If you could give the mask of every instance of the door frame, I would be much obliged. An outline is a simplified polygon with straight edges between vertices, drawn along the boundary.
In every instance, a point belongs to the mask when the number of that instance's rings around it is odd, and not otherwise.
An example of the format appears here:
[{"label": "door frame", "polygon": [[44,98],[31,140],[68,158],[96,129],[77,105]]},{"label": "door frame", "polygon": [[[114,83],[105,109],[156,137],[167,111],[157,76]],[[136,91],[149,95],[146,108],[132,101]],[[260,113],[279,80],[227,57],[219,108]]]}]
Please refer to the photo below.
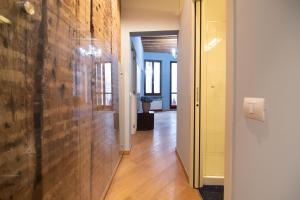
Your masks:
[{"label": "door frame", "polygon": [[226,78],[226,105],[225,112],[226,110],[225,127],[225,165],[224,188],[224,200],[232,200],[232,173],[233,151],[233,142],[234,120],[234,112],[235,98],[234,100],[235,93],[234,89],[235,81],[235,76],[234,78],[235,70],[235,53],[234,42],[235,44],[234,37],[234,30],[235,26],[234,19],[235,12],[234,11],[234,0],[226,0],[226,5],[227,13],[226,11],[227,21],[226,31],[227,47],[227,53],[226,57],[227,61]]},{"label": "door frame", "polygon": [[[224,200],[232,200],[232,179],[233,145],[234,115],[234,108],[235,102],[234,97],[235,93],[234,88],[235,80],[234,76],[235,70],[234,60],[235,56],[234,39],[234,29],[235,25],[234,20],[234,0],[226,0],[226,14],[227,18],[226,35],[226,49],[226,60],[227,64],[226,69],[226,104],[225,139],[225,160],[224,189]],[[194,108],[194,118],[193,149],[192,153],[193,163],[193,175],[192,180],[193,187],[198,188],[204,181],[199,179],[202,177],[200,169],[202,165],[199,155],[200,155],[200,151],[196,151],[196,149],[200,150],[200,123],[196,126],[196,121],[200,121],[200,117],[197,113],[201,113],[200,108],[201,99],[198,97],[201,92],[200,88],[195,86],[200,86],[199,81],[197,84],[197,79],[200,80],[197,76],[201,76],[200,72],[201,62],[201,28],[197,30],[197,27],[201,26],[201,0],[195,0],[195,40],[194,49],[195,53],[194,60]]]},{"label": "door frame", "polygon": [[201,91],[201,36],[201,0],[197,0],[195,3],[195,37],[194,52],[195,50],[194,57],[194,112],[194,124],[193,131],[194,129],[193,146],[193,187],[198,188],[202,187],[203,180],[202,179],[202,168],[203,162],[201,162],[202,155],[201,157],[199,153],[204,151],[200,150],[201,138],[201,133],[200,135],[201,127],[200,119],[201,115],[201,97],[200,99]]}]

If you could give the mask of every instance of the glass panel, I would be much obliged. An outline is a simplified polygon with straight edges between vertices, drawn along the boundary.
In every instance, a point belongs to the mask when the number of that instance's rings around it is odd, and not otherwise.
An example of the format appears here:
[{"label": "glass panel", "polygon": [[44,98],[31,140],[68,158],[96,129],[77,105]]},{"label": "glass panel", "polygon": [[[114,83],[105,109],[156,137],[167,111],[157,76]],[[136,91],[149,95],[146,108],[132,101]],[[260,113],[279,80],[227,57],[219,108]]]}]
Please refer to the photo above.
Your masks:
[{"label": "glass panel", "polygon": [[108,106],[112,105],[112,94],[106,94],[105,97],[105,105]]},{"label": "glass panel", "polygon": [[172,87],[171,92],[173,93],[177,93],[177,63],[172,63],[171,66],[172,69],[170,70],[172,71],[171,78],[171,84],[172,82],[171,89]]},{"label": "glass panel", "polygon": [[160,80],[161,76],[160,69],[160,62],[154,62],[154,92],[155,94],[159,94],[160,92]]},{"label": "glass panel", "polygon": [[102,75],[103,71],[102,67],[103,69],[103,64],[97,64],[96,67],[96,92],[98,93],[103,92],[103,77]]},{"label": "glass panel", "polygon": [[153,75],[152,68],[152,62],[146,62],[145,73],[145,93],[152,93],[152,73]]},{"label": "glass panel", "polygon": [[112,91],[112,79],[111,74],[112,76],[111,71],[111,63],[105,63],[105,78],[104,76],[105,82],[105,93],[111,93]]},{"label": "glass panel", "polygon": [[172,94],[171,97],[171,106],[177,106],[177,94]]},{"label": "glass panel", "polygon": [[103,92],[104,89],[104,82],[103,69],[103,65],[101,62],[100,71],[100,91],[98,92],[103,93],[104,91]]},{"label": "glass panel", "polygon": [[103,95],[104,94],[100,93],[96,95],[97,97],[97,105],[104,105],[104,100]]},{"label": "glass panel", "polygon": [[104,105],[103,90],[103,64],[101,63],[102,64],[97,64],[96,67],[96,91],[97,105]]},{"label": "glass panel", "polygon": [[225,121],[226,74],[226,14],[225,12],[226,8],[225,4],[205,0],[203,3],[203,8],[205,11],[202,20],[203,27],[207,27],[202,30],[202,39],[201,70],[201,98],[203,99],[201,107],[201,129],[203,140],[203,171],[203,176],[215,176],[224,177],[224,167]]},{"label": "glass panel", "polygon": [[[84,3],[79,4],[74,1],[57,1],[35,0],[29,1],[13,0],[0,0],[0,18],[2,14],[10,21],[0,22],[0,82],[2,86],[0,94],[0,199],[43,199],[88,200],[100,198],[104,195],[114,171],[120,160],[120,145],[118,101],[112,101],[114,97],[118,100],[118,79],[119,47],[115,46],[108,54],[105,45],[111,43],[111,37],[103,38],[100,36],[111,32],[111,27],[120,28],[118,9],[107,10],[108,4],[99,8],[99,13],[106,13],[94,19],[94,28],[102,33],[92,38],[89,32],[89,24],[84,23],[92,8],[87,8]],[[106,75],[106,90],[111,92],[104,97],[104,64],[97,63],[101,54],[101,49],[105,51],[105,56],[113,59],[111,64],[107,64]],[[34,16],[30,16],[16,6],[16,2],[27,2],[30,8],[30,2],[34,5],[35,12]],[[104,102],[115,105],[103,112],[104,108],[93,104]],[[55,15],[55,20],[62,23],[55,23],[54,27],[50,25],[54,18],[53,8],[59,8],[59,14]],[[112,37],[117,44],[120,40],[119,32],[113,32]],[[109,1],[109,7],[115,8],[119,7],[119,1]],[[109,25],[95,22],[109,19]],[[71,34],[66,34],[69,30]],[[76,9],[76,12],[70,11]]]},{"label": "glass panel", "polygon": [[85,79],[84,77],[85,83],[85,102],[88,103],[89,103],[89,84],[88,84],[89,82],[88,77],[89,79],[88,74],[89,74],[88,71],[87,66],[84,66],[84,75]]},{"label": "glass panel", "polygon": [[98,64],[96,64],[96,93],[99,93],[100,91],[100,85],[99,85],[101,80],[100,71],[100,65]]}]

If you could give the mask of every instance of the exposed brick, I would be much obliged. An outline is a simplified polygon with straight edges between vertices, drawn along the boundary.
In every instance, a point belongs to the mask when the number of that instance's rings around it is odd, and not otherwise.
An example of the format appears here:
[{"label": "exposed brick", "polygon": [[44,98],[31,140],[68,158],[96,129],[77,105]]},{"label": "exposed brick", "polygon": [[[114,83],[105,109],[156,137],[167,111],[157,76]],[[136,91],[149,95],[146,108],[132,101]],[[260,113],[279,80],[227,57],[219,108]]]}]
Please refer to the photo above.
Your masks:
[{"label": "exposed brick", "polygon": [[[0,200],[17,199],[25,200],[29,199],[76,200],[102,199],[114,168],[120,158],[119,153],[119,133],[114,128],[113,122],[114,118],[113,113],[118,110],[118,64],[120,60],[120,0],[93,0],[93,17],[90,21],[91,5],[91,0],[32,0],[36,10],[35,16],[31,17],[15,7],[13,1],[3,1],[1,6],[6,8],[11,15],[12,25],[0,25],[0,159]],[[96,89],[91,83],[95,75],[95,62],[112,62],[113,90],[113,109],[100,110],[95,106],[96,95],[90,93]],[[87,39],[93,36],[95,40],[94,45],[102,49],[103,55],[101,59],[82,56],[75,50],[90,43]],[[76,67],[80,76],[77,85],[78,91],[74,92],[75,82],[74,75]],[[94,33],[89,32],[91,22],[94,27]]]}]

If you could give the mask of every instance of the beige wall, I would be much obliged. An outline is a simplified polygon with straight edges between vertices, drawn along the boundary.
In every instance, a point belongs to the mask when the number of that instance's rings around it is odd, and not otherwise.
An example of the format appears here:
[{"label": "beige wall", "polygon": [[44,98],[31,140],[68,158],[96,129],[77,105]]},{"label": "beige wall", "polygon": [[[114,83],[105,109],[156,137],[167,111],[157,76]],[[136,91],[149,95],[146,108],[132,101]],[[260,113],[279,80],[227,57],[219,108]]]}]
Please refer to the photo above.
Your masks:
[{"label": "beige wall", "polygon": [[120,130],[122,131],[121,136],[121,143],[123,150],[129,150],[131,146],[130,135],[131,131],[131,127],[133,123],[128,116],[132,107],[136,102],[130,102],[131,74],[131,67],[130,32],[156,31],[175,30],[179,30],[179,20],[180,2],[172,0],[151,0],[151,4],[148,0],[122,0],[121,7],[121,42],[122,40],[121,48],[122,50],[121,55],[120,84]]},{"label": "beige wall", "polygon": [[190,180],[192,177],[192,129],[193,125],[192,118],[193,114],[192,110],[193,102],[193,89],[194,51],[194,17],[195,11],[194,4],[192,0],[184,1],[183,9],[180,22],[180,29],[178,47],[179,54],[178,55],[178,93],[177,130],[177,150],[186,170],[190,177]]},{"label": "beige wall", "polygon": [[[235,71],[234,80],[234,129],[232,141],[233,145],[233,187],[232,200],[293,200],[300,199],[299,187],[300,183],[300,133],[299,129],[300,97],[299,89],[300,83],[300,0],[254,0],[250,1],[240,0],[235,0],[234,27],[234,42],[235,52],[234,67]],[[242,109],[243,97],[262,97],[266,99],[266,119],[265,123],[258,122],[244,118]]]}]

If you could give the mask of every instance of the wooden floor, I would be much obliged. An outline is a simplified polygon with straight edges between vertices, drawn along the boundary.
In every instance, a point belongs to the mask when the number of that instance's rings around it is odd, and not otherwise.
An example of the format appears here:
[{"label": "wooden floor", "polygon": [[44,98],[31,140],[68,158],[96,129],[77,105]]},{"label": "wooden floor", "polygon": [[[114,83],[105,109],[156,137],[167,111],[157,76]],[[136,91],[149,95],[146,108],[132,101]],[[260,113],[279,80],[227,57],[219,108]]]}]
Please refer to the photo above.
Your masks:
[{"label": "wooden floor", "polygon": [[133,136],[132,140],[133,146],[130,155],[125,155],[121,163],[105,200],[199,200],[201,199],[198,191],[190,187],[184,173],[179,161],[176,156],[175,152],[176,142],[176,112],[169,112],[155,113],[155,127],[154,131],[144,132],[139,132]]}]

